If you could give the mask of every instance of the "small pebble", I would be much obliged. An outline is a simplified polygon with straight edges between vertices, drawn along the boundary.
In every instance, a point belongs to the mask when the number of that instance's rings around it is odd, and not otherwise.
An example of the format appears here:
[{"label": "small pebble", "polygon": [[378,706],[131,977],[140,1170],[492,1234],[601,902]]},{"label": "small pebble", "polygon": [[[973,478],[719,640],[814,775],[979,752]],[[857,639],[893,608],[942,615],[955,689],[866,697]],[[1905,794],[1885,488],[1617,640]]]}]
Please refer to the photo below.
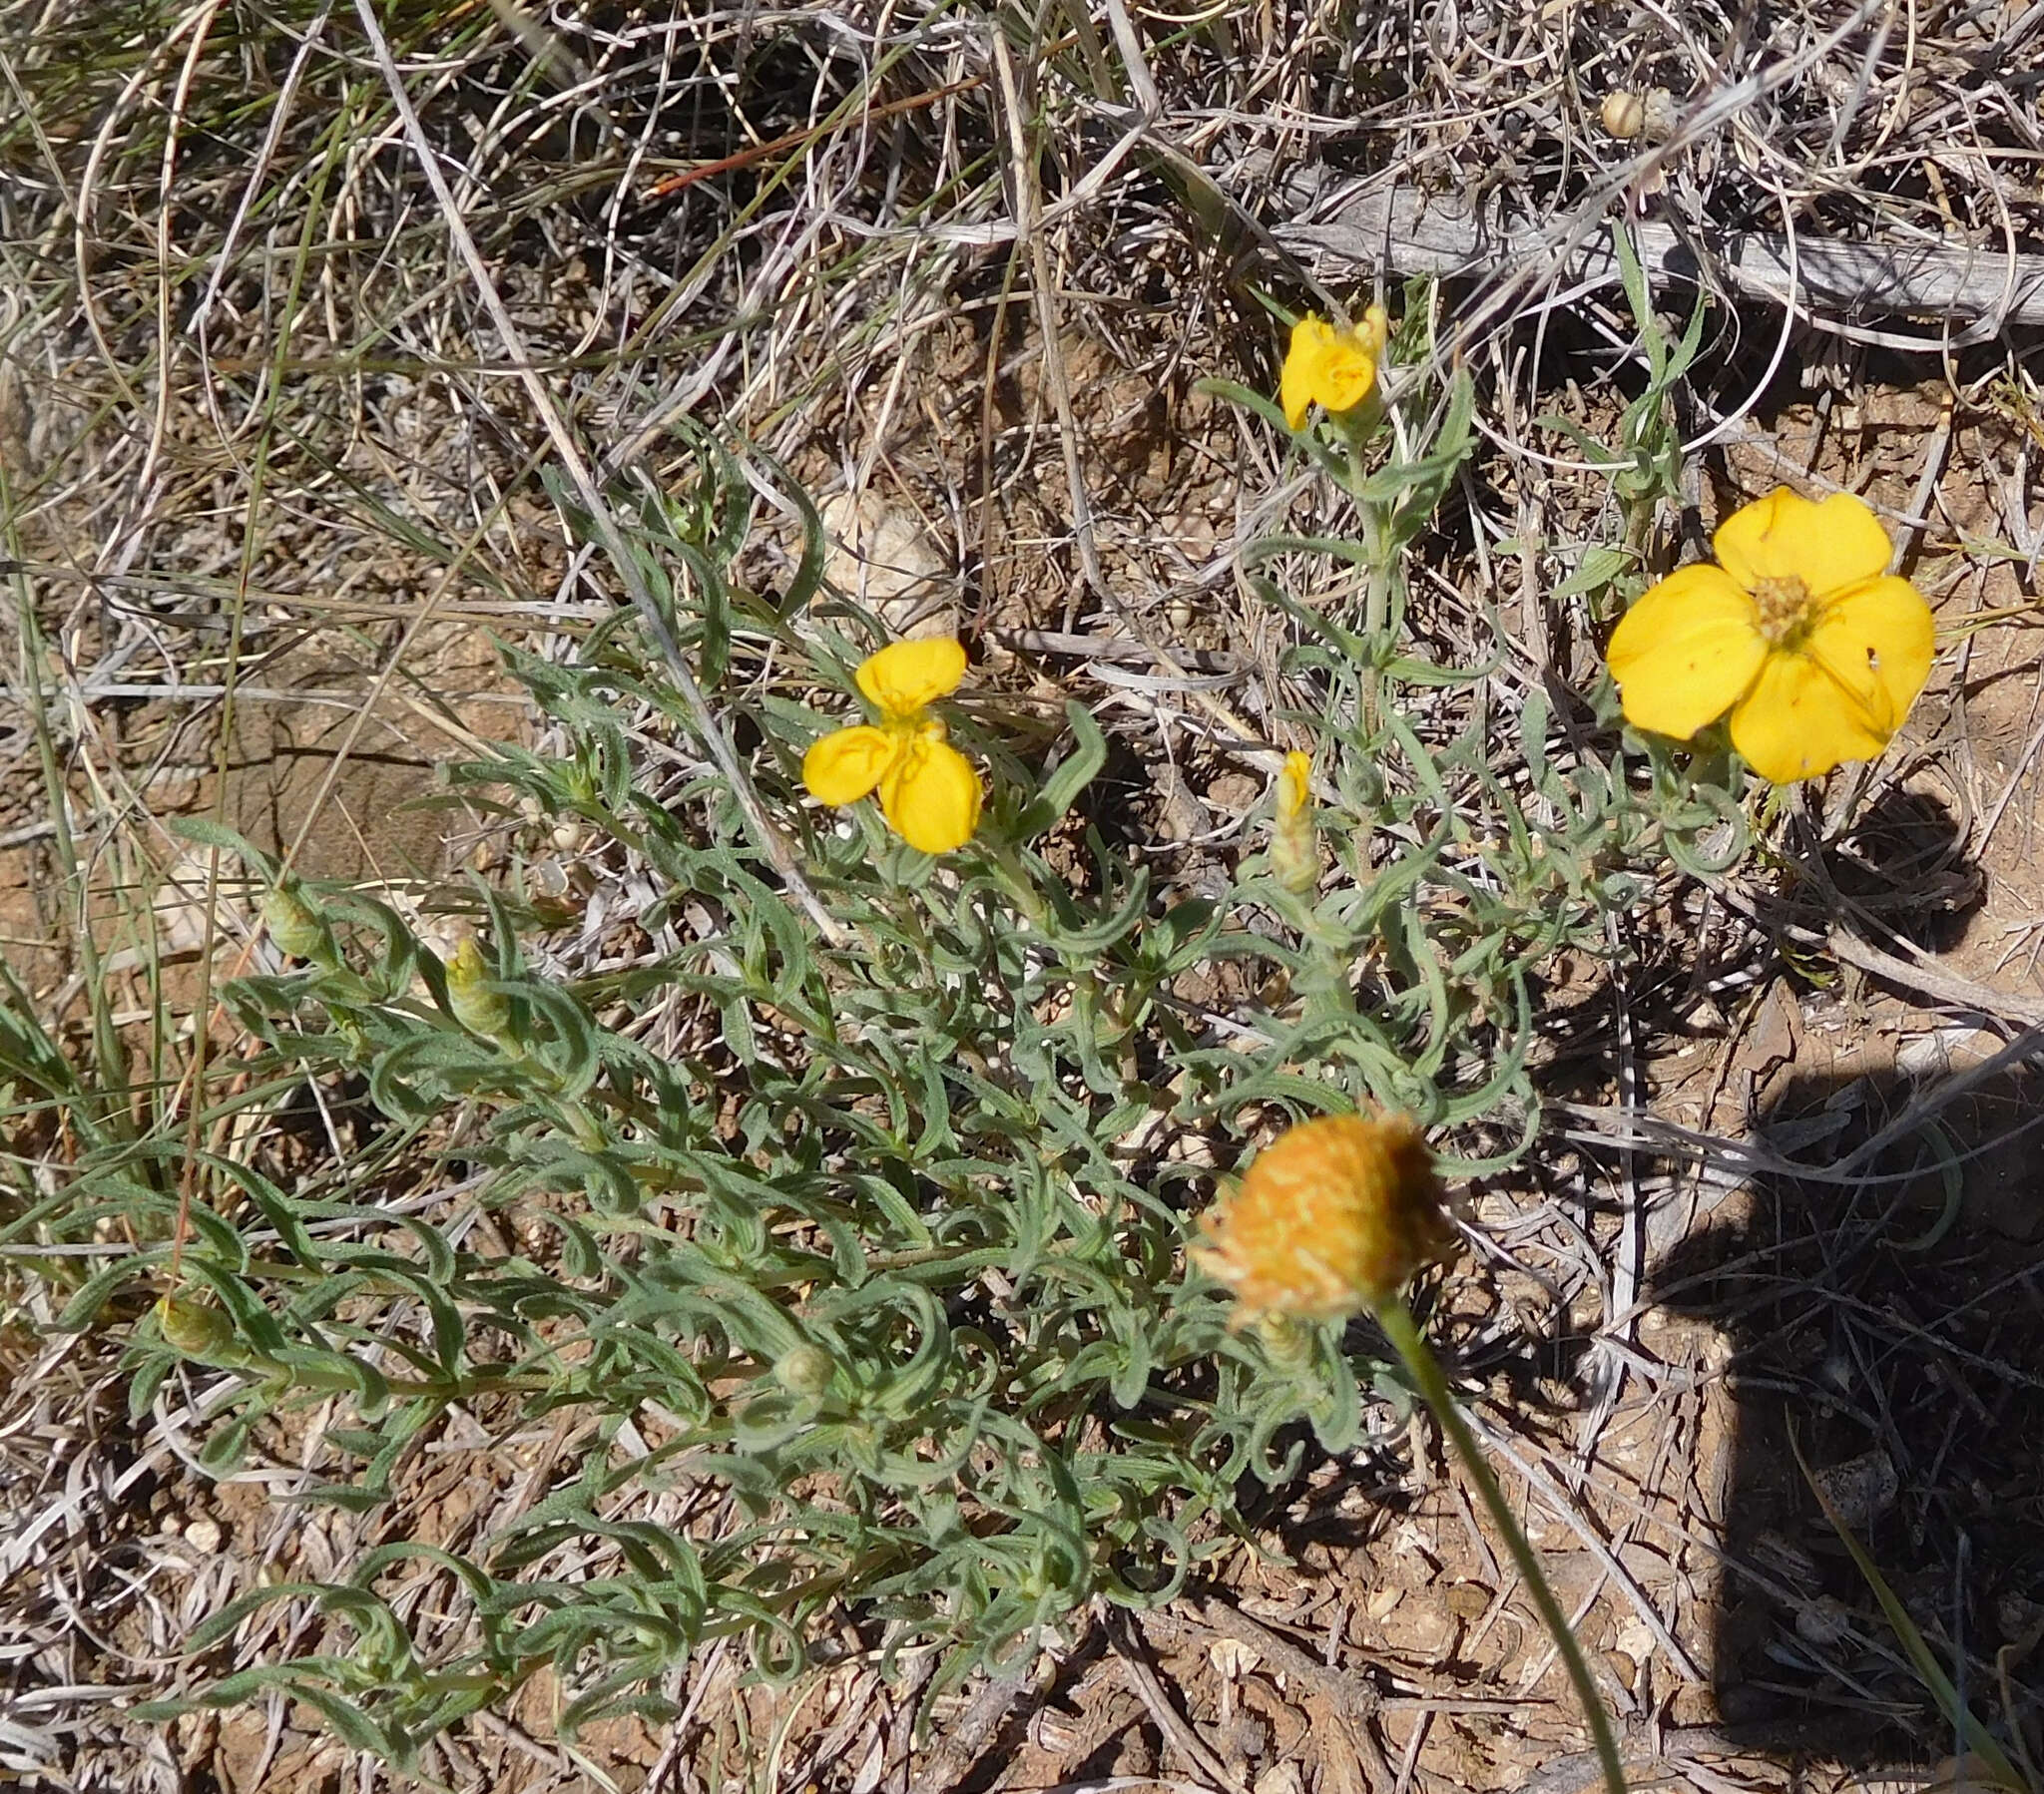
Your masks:
[{"label": "small pebble", "polygon": [[1667,141],[1675,135],[1680,122],[1679,110],[1673,96],[1668,89],[1656,87],[1644,96],[1642,116],[1642,128],[1649,141],[1658,143]]},{"label": "small pebble", "polygon": [[1822,1595],[1798,1607],[1795,1614],[1794,1627],[1797,1635],[1806,1642],[1821,1646],[1837,1643],[1848,1634],[1852,1621],[1850,1610],[1834,1596]]},{"label": "small pebble", "polygon": [[1645,103],[1640,95],[1622,90],[1608,94],[1602,104],[1600,116],[1603,127],[1610,136],[1621,141],[1628,141],[1640,135],[1645,126],[1646,116]]},{"label": "small pebble", "polygon": [[223,1531],[219,1524],[213,1520],[202,1517],[190,1521],[184,1529],[184,1539],[200,1555],[212,1555],[218,1551],[223,1541]]},{"label": "small pebble", "polygon": [[1886,1451],[1876,1448],[1853,1459],[1817,1471],[1813,1479],[1842,1525],[1854,1529],[1863,1528],[1882,1516],[1894,1505],[1899,1493],[1899,1477]]},{"label": "small pebble", "polygon": [[1464,1621],[1479,1620],[1488,1609],[1492,1598],[1490,1592],[1477,1583],[1465,1581],[1452,1585],[1447,1592],[1446,1599],[1449,1610],[1455,1617]]}]

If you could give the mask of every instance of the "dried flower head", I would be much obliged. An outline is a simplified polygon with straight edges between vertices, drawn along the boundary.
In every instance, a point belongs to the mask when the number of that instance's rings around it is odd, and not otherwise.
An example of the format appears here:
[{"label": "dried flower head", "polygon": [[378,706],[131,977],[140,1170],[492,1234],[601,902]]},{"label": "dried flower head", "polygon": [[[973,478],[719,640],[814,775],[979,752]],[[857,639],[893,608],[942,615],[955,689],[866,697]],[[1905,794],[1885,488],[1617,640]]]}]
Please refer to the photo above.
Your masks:
[{"label": "dried flower head", "polygon": [[1203,1218],[1208,1243],[1191,1249],[1195,1264],[1234,1290],[1240,1302],[1236,1324],[1268,1313],[1320,1321],[1383,1305],[1420,1268],[1447,1255],[1455,1240],[1429,1149],[1412,1118],[1396,1114],[1378,1119],[1352,1115],[1320,1118],[1296,1124],[1259,1154],[1238,1187]]},{"label": "dried flower head", "polygon": [[1600,110],[1600,119],[1604,129],[1611,137],[1622,141],[1637,138],[1645,127],[1646,109],[1642,95],[1626,90],[1614,90],[1606,95]]}]

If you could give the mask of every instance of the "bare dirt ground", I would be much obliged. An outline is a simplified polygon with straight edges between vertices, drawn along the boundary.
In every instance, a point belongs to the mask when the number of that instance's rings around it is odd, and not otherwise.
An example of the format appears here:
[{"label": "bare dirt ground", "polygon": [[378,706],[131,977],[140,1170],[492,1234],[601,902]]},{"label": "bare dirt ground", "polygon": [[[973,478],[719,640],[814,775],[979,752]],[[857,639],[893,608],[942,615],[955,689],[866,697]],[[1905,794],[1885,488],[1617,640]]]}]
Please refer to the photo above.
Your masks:
[{"label": "bare dirt ground", "polygon": [[[2024,618],[1952,647],[1872,789],[1843,776],[1792,818],[1814,850],[1790,868],[1765,859],[1674,917],[1643,914],[1619,976],[1558,965],[1546,1083],[1555,1112],[1538,1170],[1473,1192],[1496,1256],[1443,1282],[1432,1318],[1622,1724],[1639,1785],[1728,1790],[1931,1784],[1950,1745],[1794,1464],[1798,1450],[1867,1542],[1940,1655],[1976,1665],[1973,1693],[2034,1739],[2044,1630],[2044,1291],[2036,1078],[2003,1050],[2044,1019],[2040,631]],[[832,579],[895,607],[890,623],[952,618],[1023,717],[1083,692],[1119,735],[1113,800],[1179,887],[1199,889],[1260,786],[1157,657],[1226,673],[1225,702],[1260,719],[1283,713],[1282,626],[1243,601],[1234,551],[1298,492],[1237,415],[1192,388],[1208,372],[1270,387],[1273,335],[1158,183],[1101,189],[1057,225],[1051,297],[1019,298],[1006,250],[980,250],[915,276],[885,352],[854,343],[777,440],[837,536]],[[880,1675],[847,1618],[843,1656],[775,1689],[712,1646],[675,1678],[682,1720],[607,1722],[563,1743],[548,1676],[428,1748],[429,1784],[504,1794],[584,1789],[922,1794],[1169,1787],[1265,1794],[1576,1794],[1596,1771],[1554,1652],[1438,1437],[1421,1421],[1309,1471],[1259,1517],[1263,1536],[1158,1613],[1077,1615],[1058,1643],[960,1692],[926,1700],[927,1662]],[[397,1537],[459,1551],[537,1500],[586,1442],[571,1419],[513,1432],[458,1415],[407,1461],[392,1503],[364,1517],[295,1503],[329,1414],[262,1441],[262,1464],[218,1484],[197,1469],[191,1411],[174,1385],[139,1421],[126,1411],[120,1333],[53,1334],[57,1295],[27,1288],[0,1311],[0,1767],[29,1785],[82,1790],[353,1790],[396,1784],[283,1697],[148,1728],[121,1708],[232,1666],[180,1656],[191,1627],[264,1581],[325,1578]],[[164,820],[210,810],[310,873],[423,897],[491,864],[505,822],[447,802],[433,769],[464,743],[527,729],[488,633],[545,644],[565,553],[538,529],[419,615],[431,557],[322,582],[273,573],[280,603],[254,611],[235,676],[252,689],[224,729],[211,699],[128,697],[134,633],[168,628],[184,683],[220,683],[218,603],[124,609],[40,585],[54,685],[77,696],[65,761],[79,815],[125,819],[86,903],[140,1022],[149,999],[118,895],[147,885],[182,976],[205,940],[206,881]],[[1696,525],[1781,482],[1867,497],[1945,622],[2032,600],[2037,546],[2035,343],[2020,330],[1954,358],[1798,346],[1725,438],[1697,457]],[[1442,633],[1471,605],[1497,604],[1526,667],[1564,685],[1594,671],[1595,628],[1551,599],[1604,502],[1595,485],[1493,445],[1445,513],[1427,577]],[[0,781],[0,932],[22,984],[77,1027],[76,893],[58,887],[18,678]],[[1480,56],[1520,71],[1444,135],[1464,148],[1535,143],[1596,34],[1554,6],[1523,28],[1464,21]],[[1908,137],[1949,131],[1888,16],[1806,78],[1841,109],[1865,56],[1857,113]],[[1679,7],[1679,29],[1614,24],[1594,87],[1668,80],[1698,36],[1724,48],[1755,22]],[[1271,18],[1241,26],[1267,50],[1255,106],[1327,120],[1330,106]],[[1939,9],[1907,30],[2021,68],[2019,9]],[[1584,352],[1511,388],[1595,430],[1616,408]],[[434,427],[368,405],[359,438],[443,510],[452,470],[413,483]],[[91,569],[95,518],[136,498],[134,445],[105,475],[117,499],[74,504],[35,555]],[[1289,123],[1259,148],[1189,94],[1162,134],[1182,148],[1301,155]],[[743,386],[703,384],[765,434],[796,380],[764,361]],[[1383,165],[1391,127],[1358,101],[1361,122],[1316,126],[1315,152]],[[1782,317],[1749,301],[1722,386],[1751,388]],[[2040,251],[2034,154],[1985,178]],[[1444,79],[1386,98],[1365,67],[1362,100],[1417,109],[1473,78],[1433,32]],[[1312,14],[1295,41],[1354,73],[1362,27]],[[234,1639],[239,1662],[284,1647],[296,1610],[278,1606]],[[766,104],[700,150],[731,155],[789,125]],[[1142,17],[1159,64],[1187,53],[1174,21]],[[1271,194],[1219,151],[1210,160],[1253,208]],[[1762,158],[1737,123],[1697,154]],[[223,971],[253,925],[230,895]],[[1668,207],[1720,190],[1692,163]],[[1984,204],[1953,234],[1998,246]],[[822,289],[787,303],[822,334]],[[1823,147],[1761,130],[1769,157]],[[1562,1292],[1556,1266],[1598,1267]],[[638,319],[644,292],[604,300]]]}]

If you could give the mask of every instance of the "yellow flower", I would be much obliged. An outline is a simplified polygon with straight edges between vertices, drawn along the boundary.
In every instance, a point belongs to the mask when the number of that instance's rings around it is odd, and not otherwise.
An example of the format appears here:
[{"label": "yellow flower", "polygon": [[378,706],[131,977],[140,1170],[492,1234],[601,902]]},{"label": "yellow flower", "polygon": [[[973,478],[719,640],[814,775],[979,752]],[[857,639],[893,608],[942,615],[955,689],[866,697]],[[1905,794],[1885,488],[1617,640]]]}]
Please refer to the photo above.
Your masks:
[{"label": "yellow flower", "polygon": [[1398,1114],[1379,1119],[1351,1115],[1319,1118],[1292,1126],[1258,1156],[1238,1187],[1202,1219],[1208,1243],[1191,1249],[1195,1264],[1234,1290],[1241,1304],[1235,1324],[1262,1315],[1328,1320],[1384,1304],[1422,1266],[1444,1256],[1455,1240],[1429,1150],[1412,1119]]},{"label": "yellow flower", "polygon": [[1272,866],[1281,884],[1298,894],[1304,895],[1315,887],[1319,872],[1315,830],[1310,804],[1311,761],[1304,752],[1293,750],[1286,754],[1278,776],[1271,855]]},{"label": "yellow flower", "polygon": [[1280,379],[1280,401],[1289,428],[1300,429],[1310,406],[1316,402],[1332,413],[1345,413],[1363,402],[1375,387],[1378,366],[1388,335],[1388,315],[1381,305],[1369,306],[1358,329],[1338,328],[1310,314],[1299,318],[1292,329]]},{"label": "yellow flower", "polygon": [[910,845],[931,855],[952,851],[969,841],[977,825],[983,793],[972,765],[946,741],[945,724],[927,714],[927,704],[957,688],[968,663],[962,646],[952,638],[904,640],[868,657],[854,674],[859,688],[880,713],[880,724],[843,727],[814,742],[804,755],[803,783],[818,800],[833,807],[851,804],[877,790],[886,820]]},{"label": "yellow flower", "polygon": [[1732,742],[1757,772],[1778,783],[1818,776],[1842,762],[1877,755],[1902,722],[1926,681],[1934,651],[1934,623],[1927,603],[1905,579],[1886,574],[1891,544],[1867,505],[1850,494],[1835,494],[1816,504],[1783,488],[1741,509],[1720,525],[1713,542],[1717,561],[1684,567],[1646,592],[1619,623],[1607,651],[1627,718],[1639,728],[1686,740],[1730,710]]}]

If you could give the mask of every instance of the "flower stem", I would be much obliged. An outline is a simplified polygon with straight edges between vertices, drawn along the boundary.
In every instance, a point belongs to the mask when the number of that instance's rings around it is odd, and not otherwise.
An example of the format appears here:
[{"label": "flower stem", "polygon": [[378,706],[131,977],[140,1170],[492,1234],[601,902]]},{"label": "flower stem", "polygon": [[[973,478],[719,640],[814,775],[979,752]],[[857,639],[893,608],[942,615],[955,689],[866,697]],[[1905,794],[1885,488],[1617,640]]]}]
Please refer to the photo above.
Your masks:
[{"label": "flower stem", "polygon": [[1582,1650],[1531,1546],[1517,1522],[1454,1399],[1439,1364],[1402,1300],[1394,1296],[1378,1305],[1375,1318],[1443,1426],[1500,1533],[1567,1669],[1586,1714],[1608,1794],[1627,1794],[1627,1785],[1608,1715]]},{"label": "flower stem", "polygon": [[1364,634],[1373,660],[1364,672],[1362,699],[1363,720],[1366,733],[1373,736],[1380,723],[1381,672],[1376,659],[1384,653],[1382,639],[1389,625],[1390,594],[1393,571],[1387,534],[1373,506],[1365,506],[1366,534],[1373,551],[1368,568],[1365,592]]}]

